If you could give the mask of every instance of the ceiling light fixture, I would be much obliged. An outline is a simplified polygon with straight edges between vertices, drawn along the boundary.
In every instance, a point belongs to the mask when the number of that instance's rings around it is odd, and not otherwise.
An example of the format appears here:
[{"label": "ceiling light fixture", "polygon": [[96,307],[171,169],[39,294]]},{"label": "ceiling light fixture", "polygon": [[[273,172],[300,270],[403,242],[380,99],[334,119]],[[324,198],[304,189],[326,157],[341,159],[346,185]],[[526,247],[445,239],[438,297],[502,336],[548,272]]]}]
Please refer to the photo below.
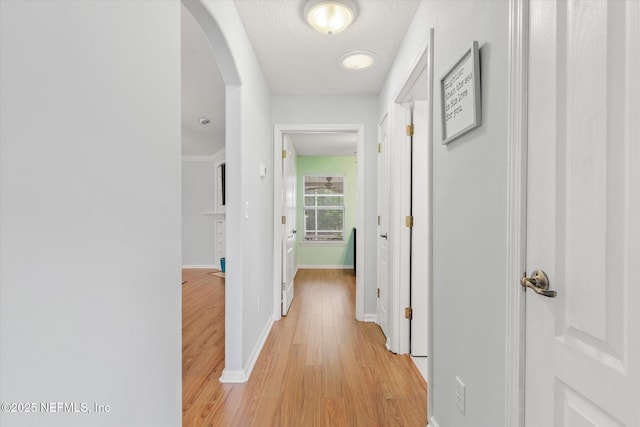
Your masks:
[{"label": "ceiling light fixture", "polygon": [[354,51],[343,54],[338,60],[339,65],[343,68],[347,70],[359,70],[367,68],[373,65],[375,61],[376,57],[372,52],[364,51]]},{"label": "ceiling light fixture", "polygon": [[357,15],[357,6],[354,0],[309,0],[305,3],[303,11],[305,20],[315,29],[321,33],[330,35],[339,33],[348,27],[355,19]]}]

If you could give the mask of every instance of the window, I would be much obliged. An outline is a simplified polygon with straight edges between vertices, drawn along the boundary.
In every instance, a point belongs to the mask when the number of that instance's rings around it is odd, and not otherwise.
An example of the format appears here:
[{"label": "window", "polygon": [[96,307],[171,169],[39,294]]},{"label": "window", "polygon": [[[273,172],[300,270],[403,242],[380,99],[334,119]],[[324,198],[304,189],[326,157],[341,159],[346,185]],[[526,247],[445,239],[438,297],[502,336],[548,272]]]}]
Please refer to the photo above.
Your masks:
[{"label": "window", "polygon": [[305,222],[304,237],[305,241],[344,241],[345,198],[344,185],[344,175],[304,175],[304,208]]}]

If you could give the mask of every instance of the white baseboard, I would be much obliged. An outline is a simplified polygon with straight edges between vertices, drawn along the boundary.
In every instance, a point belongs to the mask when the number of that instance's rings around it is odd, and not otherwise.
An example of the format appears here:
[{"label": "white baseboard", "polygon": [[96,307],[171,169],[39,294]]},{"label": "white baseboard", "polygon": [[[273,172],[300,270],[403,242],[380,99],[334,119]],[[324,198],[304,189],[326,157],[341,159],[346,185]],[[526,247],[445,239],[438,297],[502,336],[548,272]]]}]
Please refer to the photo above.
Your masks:
[{"label": "white baseboard", "polygon": [[414,364],[426,382],[428,382],[428,358],[425,356],[410,356]]},{"label": "white baseboard", "polygon": [[353,265],[300,265],[299,264],[298,269],[353,269]]},{"label": "white baseboard", "polygon": [[244,369],[242,370],[231,370],[223,369],[222,374],[219,381],[223,383],[243,383],[248,381],[257,360],[268,337],[274,322],[270,316],[250,356]]},{"label": "white baseboard", "polygon": [[229,370],[225,368],[222,372],[222,374],[219,381],[223,383],[245,383],[248,379],[245,370]]},{"label": "white baseboard", "polygon": [[435,418],[436,417],[431,417],[429,421],[431,426],[432,427],[441,427]]},{"label": "white baseboard", "polygon": [[372,313],[374,314],[369,313],[364,315],[364,322],[368,322],[377,323],[377,313]]},{"label": "white baseboard", "polygon": [[264,328],[248,360],[247,366],[245,368],[247,379],[249,378],[257,360],[267,339],[269,335],[274,322],[269,315],[267,323]]},{"label": "white baseboard", "polygon": [[183,265],[182,268],[185,269],[218,269],[220,268],[216,265]]}]

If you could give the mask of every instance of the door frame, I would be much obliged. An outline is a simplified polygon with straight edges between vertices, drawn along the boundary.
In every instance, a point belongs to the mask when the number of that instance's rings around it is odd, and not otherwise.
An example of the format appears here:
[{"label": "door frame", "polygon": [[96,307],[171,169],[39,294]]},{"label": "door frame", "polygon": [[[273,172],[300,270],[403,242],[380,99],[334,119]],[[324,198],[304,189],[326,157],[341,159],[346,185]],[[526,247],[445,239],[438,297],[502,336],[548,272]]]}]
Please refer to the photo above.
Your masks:
[{"label": "door frame", "polygon": [[507,248],[506,290],[505,401],[505,426],[524,427],[525,361],[525,295],[519,283],[526,266],[526,224],[528,116],[528,48],[529,26],[529,0],[509,0],[509,48],[507,93],[508,97],[507,120],[507,136],[509,143],[507,149]]},{"label": "door frame", "polygon": [[[428,175],[433,178],[433,103],[434,93],[433,89],[434,75],[434,29],[430,28],[426,42],[420,49],[409,67],[409,71],[399,87],[393,99],[392,113],[394,117],[392,121],[392,136],[401,149],[395,150],[400,156],[393,165],[400,167],[399,171],[411,171],[411,146],[406,142],[405,126],[409,123],[413,124],[413,109],[412,105],[419,87],[419,78],[427,77],[427,128],[426,132],[429,156],[427,160]],[[395,307],[397,311],[392,313],[399,327],[395,329],[399,334],[396,340],[400,352],[409,354],[411,338],[410,320],[404,318],[403,307],[410,306],[411,278],[411,265],[410,260],[412,252],[411,229],[405,227],[403,215],[411,214],[411,203],[412,195],[411,184],[413,177],[411,172],[407,173],[401,172],[397,189],[400,193],[401,207],[396,222],[399,239],[398,248],[392,248],[398,262],[405,260],[399,267],[399,287]],[[432,241],[433,204],[431,179],[427,186],[428,198],[427,238],[428,242],[427,259],[429,273],[426,280],[428,298],[426,308],[428,312],[427,319],[427,386],[432,391],[433,373],[433,291],[432,268],[433,264]],[[433,394],[428,392],[428,414],[433,413]]]},{"label": "door frame", "polygon": [[357,136],[357,151],[356,156],[357,166],[357,189],[356,226],[359,231],[356,235],[356,244],[358,248],[356,252],[356,297],[355,306],[356,320],[364,321],[364,279],[366,260],[364,256],[366,239],[364,231],[365,219],[365,182],[364,167],[365,163],[364,130],[364,125],[359,124],[274,124],[273,157],[274,208],[273,219],[273,260],[274,270],[273,281],[274,285],[273,310],[272,317],[274,321],[280,320],[282,316],[280,307],[282,264],[281,244],[282,238],[281,216],[282,162],[281,154],[282,146],[282,139],[285,134],[326,132],[355,132]]},{"label": "door frame", "polygon": [[[391,114],[385,111],[378,123],[377,128],[378,153],[377,158],[377,188],[376,186],[378,220],[376,230],[376,258],[377,262],[376,273],[377,298],[375,322],[381,329],[386,339],[385,346],[390,351],[394,351],[391,344],[392,334],[393,299],[391,289],[393,281],[390,280],[393,270],[391,259],[393,249],[389,237],[389,233],[392,223],[392,213],[388,197],[391,187],[391,149]],[[385,270],[382,269],[382,236],[385,236],[386,263]],[[381,305],[385,308],[386,316],[381,316]],[[388,286],[382,285],[386,279]]]},{"label": "door frame", "polygon": [[225,335],[224,353],[225,352],[224,366],[220,379],[222,383],[239,383],[246,382],[253,368],[251,361],[245,366],[243,351],[243,342],[244,334],[242,317],[244,312],[243,285],[245,278],[244,274],[243,255],[246,250],[243,237],[242,180],[241,170],[242,158],[242,144],[238,143],[242,138],[242,82],[232,53],[218,22],[220,14],[200,0],[181,0],[182,5],[184,5],[197,21],[210,45],[225,86],[225,163],[229,166],[226,171],[226,193],[227,199],[225,221],[225,236],[240,236],[236,239],[228,239],[225,243],[225,251],[227,262],[224,323]]},{"label": "door frame", "polygon": [[[281,279],[280,305],[282,315],[286,316],[290,308],[291,302],[295,295],[294,289],[295,289],[294,283],[298,268],[295,264],[295,249],[297,237],[296,233],[297,211],[297,188],[296,159],[297,155],[293,142],[288,134],[283,134],[281,146],[282,156],[280,160],[280,164],[283,168],[280,175],[282,179],[281,194],[281,205],[280,214],[282,218],[287,219],[280,224],[281,234]],[[293,224],[288,223],[291,214],[290,209],[291,207],[288,202],[289,192],[291,189],[290,185],[293,185],[294,211],[291,219]],[[292,266],[288,265],[288,252],[290,239],[293,239],[293,255]],[[291,301],[287,306],[287,301],[289,301],[289,285],[291,285]],[[289,281],[289,267],[294,271]],[[290,229],[293,229],[292,235],[288,234]],[[293,175],[293,183],[289,182]],[[287,171],[283,170],[286,164]],[[289,158],[290,153],[294,159]]]}]

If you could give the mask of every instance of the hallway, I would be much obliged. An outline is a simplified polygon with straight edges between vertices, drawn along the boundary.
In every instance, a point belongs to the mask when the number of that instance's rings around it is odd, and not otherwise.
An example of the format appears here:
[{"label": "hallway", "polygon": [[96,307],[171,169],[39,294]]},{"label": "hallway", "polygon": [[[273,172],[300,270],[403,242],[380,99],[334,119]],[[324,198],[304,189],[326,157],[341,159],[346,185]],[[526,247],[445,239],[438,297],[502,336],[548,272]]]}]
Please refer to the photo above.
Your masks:
[{"label": "hallway", "polygon": [[351,270],[300,270],[296,277],[296,294],[288,316],[275,323],[248,382],[244,384],[223,384],[218,381],[224,364],[224,280],[210,275],[207,270],[183,270],[183,305],[183,426],[191,426],[404,426],[426,426],[426,390],[413,369],[407,356],[394,355],[384,348],[384,337],[376,324],[354,321],[355,277]]}]

